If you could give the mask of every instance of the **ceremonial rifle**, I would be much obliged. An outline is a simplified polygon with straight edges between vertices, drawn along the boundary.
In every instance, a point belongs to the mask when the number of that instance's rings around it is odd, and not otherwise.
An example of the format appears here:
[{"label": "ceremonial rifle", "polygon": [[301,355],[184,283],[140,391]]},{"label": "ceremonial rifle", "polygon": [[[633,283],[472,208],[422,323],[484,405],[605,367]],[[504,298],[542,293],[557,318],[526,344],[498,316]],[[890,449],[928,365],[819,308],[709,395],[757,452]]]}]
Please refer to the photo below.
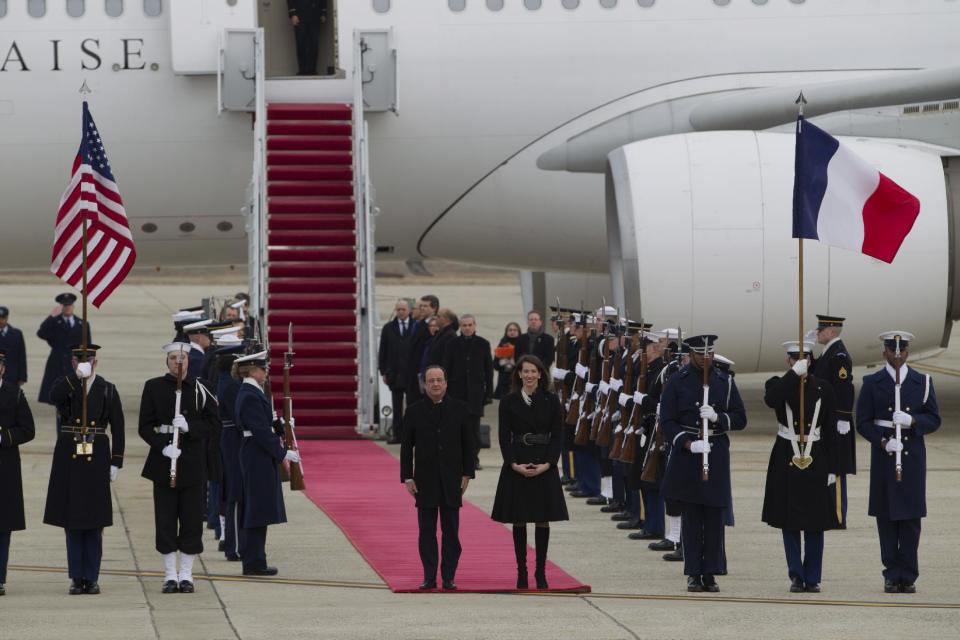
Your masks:
[{"label": "ceremonial rifle", "polygon": [[[288,326],[288,349],[284,354],[283,381],[283,409],[284,431],[284,444],[287,449],[299,451],[292,421],[292,399],[290,389],[290,370],[292,369],[294,352],[293,347],[293,325],[291,321]],[[304,477],[300,462],[289,461],[290,490],[301,491],[305,489]]]},{"label": "ceremonial rifle", "polygon": [[[659,402],[658,404],[651,442],[646,451],[643,464],[643,469],[641,475],[641,480],[648,482],[655,482],[658,475],[661,459],[664,454],[664,443],[660,412]],[[682,332],[678,325],[678,345],[682,342]],[[680,358],[681,349],[678,346],[676,358]]]},{"label": "ceremonial rifle", "polygon": [[[627,464],[634,464],[636,457],[637,441],[641,427],[642,411],[642,403],[635,401],[631,411],[630,420],[624,436],[624,442],[619,460]],[[643,320],[641,318],[640,345],[640,369],[637,381],[636,390],[645,395],[647,391],[646,379],[647,375],[647,365],[646,348],[643,342],[645,333]]]},{"label": "ceremonial rifle", "polygon": [[602,358],[600,382],[596,391],[596,399],[594,404],[595,410],[591,423],[590,440],[596,442],[598,438],[602,422],[605,416],[606,408],[610,393],[611,366],[613,357],[609,343],[611,334],[607,332],[606,327],[602,338],[602,345],[601,350]]},{"label": "ceremonial rifle", "polygon": [[[581,377],[576,375],[572,390],[572,394],[569,400],[568,412],[565,421],[566,425],[575,426],[578,422],[582,398],[586,383],[585,376]],[[581,330],[577,368],[582,368],[587,366],[589,355],[589,349],[585,326],[586,326],[585,315],[581,304],[581,313],[579,322],[577,323]]]},{"label": "ceremonial rifle", "polygon": [[[706,338],[702,364],[703,372],[703,398],[701,407],[706,407],[709,403],[709,375],[712,364],[712,357],[709,364],[707,360],[710,348],[709,338]],[[709,477],[709,452],[705,449],[702,454],[702,481],[708,481]],[[701,418],[701,438],[705,446],[709,446],[709,422],[707,418]]]},{"label": "ceremonial rifle", "polygon": [[[625,332],[626,343],[625,346],[625,352],[622,361],[626,363],[624,376],[623,393],[632,395],[635,389],[635,383],[633,373],[633,366],[632,357],[634,352],[632,338],[629,331],[630,327],[628,320]],[[629,416],[624,414],[623,410],[621,410],[621,418],[613,434],[612,441],[608,458],[612,460],[619,460],[622,450],[624,439],[625,428],[629,421]]]},{"label": "ceremonial rifle", "polygon": [[[588,385],[584,384],[584,391],[586,398],[580,401],[580,411],[575,430],[575,445],[584,446],[590,443],[591,422],[590,417],[594,410],[596,399],[596,389],[592,392],[585,391]],[[597,336],[595,332],[591,332],[591,336],[594,340],[595,344],[594,352],[589,357],[589,367],[587,383],[595,386],[599,375],[597,364],[597,350],[601,346],[602,335]]]},{"label": "ceremonial rifle", "polygon": [[[175,400],[174,417],[180,415],[181,411],[182,391],[183,369],[183,359],[185,355],[183,351],[178,352],[177,374]],[[177,458],[170,458],[170,488],[176,488],[177,468]],[[179,450],[179,428],[173,427],[172,442],[173,447]]]},{"label": "ceremonial rifle", "polygon": [[[555,365],[557,369],[566,370],[568,363],[568,346],[561,307],[560,306],[560,298],[556,297],[556,316],[557,327],[556,334],[556,352]],[[567,401],[567,389],[561,380],[558,386],[558,394],[562,406],[565,406]]]},{"label": "ceremonial rifle", "polygon": [[[895,336],[896,344],[895,360],[896,364],[895,377],[895,412],[901,411],[901,380],[900,375],[901,359],[900,335]],[[901,425],[895,421],[895,436],[897,441],[901,446],[897,448],[895,455],[895,478],[898,483],[902,481],[902,440]]]}]

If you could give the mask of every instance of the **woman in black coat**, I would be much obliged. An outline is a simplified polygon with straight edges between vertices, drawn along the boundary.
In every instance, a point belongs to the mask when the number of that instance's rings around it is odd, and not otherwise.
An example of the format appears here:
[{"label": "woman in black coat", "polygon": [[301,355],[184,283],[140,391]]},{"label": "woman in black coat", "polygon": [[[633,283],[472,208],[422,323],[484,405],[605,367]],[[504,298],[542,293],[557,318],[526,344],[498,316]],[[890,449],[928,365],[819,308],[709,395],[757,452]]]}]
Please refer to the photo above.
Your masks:
[{"label": "woman in black coat", "polygon": [[509,322],[505,328],[504,335],[498,344],[498,348],[505,347],[509,345],[513,347],[514,355],[510,357],[495,357],[493,365],[498,372],[498,378],[493,397],[499,401],[510,392],[512,374],[516,366],[516,342],[521,333],[521,329],[519,324],[515,322]]},{"label": "woman in black coat", "polygon": [[536,356],[527,355],[520,358],[513,374],[513,391],[501,400],[499,411],[499,442],[504,461],[499,480],[492,513],[493,520],[513,524],[513,537],[518,568],[517,589],[528,587],[526,560],[527,535],[526,523],[535,522],[536,567],[535,576],[537,588],[548,589],[545,569],[550,530],[549,521],[569,520],[557,469],[560,454],[564,413],[558,398],[548,390],[550,378],[543,364]]}]

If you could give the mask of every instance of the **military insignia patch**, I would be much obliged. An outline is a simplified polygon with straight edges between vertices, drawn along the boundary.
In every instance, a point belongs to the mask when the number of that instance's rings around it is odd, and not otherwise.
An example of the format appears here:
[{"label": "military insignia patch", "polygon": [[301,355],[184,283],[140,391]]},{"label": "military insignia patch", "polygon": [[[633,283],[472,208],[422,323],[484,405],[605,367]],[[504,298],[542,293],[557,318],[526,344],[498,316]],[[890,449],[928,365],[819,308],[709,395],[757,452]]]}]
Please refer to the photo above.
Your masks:
[{"label": "military insignia patch", "polygon": [[846,368],[841,366],[839,370],[838,377],[842,380],[847,378],[848,377],[848,373],[846,369]]}]

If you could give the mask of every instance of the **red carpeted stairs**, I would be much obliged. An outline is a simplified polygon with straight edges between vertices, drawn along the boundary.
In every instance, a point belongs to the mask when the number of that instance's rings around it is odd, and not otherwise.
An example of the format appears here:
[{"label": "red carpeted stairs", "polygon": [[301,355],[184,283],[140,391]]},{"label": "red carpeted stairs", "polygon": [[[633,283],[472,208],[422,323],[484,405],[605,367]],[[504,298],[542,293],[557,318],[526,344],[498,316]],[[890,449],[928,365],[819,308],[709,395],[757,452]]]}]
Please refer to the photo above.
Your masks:
[{"label": "red carpeted stairs", "polygon": [[[353,174],[352,108],[344,104],[269,104],[267,110],[267,194],[269,262],[267,282],[268,309],[267,322],[275,382],[279,384],[283,353],[287,347],[287,324],[293,321],[295,361],[290,375],[298,438],[356,438],[357,418],[358,363],[357,344],[357,245]],[[282,396],[278,387],[273,395],[277,411],[281,410]]]}]

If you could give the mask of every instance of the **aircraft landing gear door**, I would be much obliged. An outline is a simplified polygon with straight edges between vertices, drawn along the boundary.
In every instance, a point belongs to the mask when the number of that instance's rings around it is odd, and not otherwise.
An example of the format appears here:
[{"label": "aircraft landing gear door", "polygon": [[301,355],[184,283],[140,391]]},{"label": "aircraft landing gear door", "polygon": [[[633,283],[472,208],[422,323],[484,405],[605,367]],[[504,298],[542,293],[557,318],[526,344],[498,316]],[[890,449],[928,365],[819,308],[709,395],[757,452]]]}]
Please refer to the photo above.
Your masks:
[{"label": "aircraft landing gear door", "polygon": [[361,60],[361,76],[364,110],[368,112],[376,112],[391,111],[398,114],[399,104],[397,73],[397,52],[392,29],[385,30],[355,30],[355,59]]},{"label": "aircraft landing gear door", "polygon": [[226,29],[221,33],[218,78],[219,111],[239,111],[254,112],[256,108],[257,36],[262,37],[262,30],[248,29]]},{"label": "aircraft landing gear door", "polygon": [[[297,42],[294,28],[289,13],[287,0],[258,0],[258,16],[259,24],[265,31],[265,46],[266,76],[269,78],[298,76]],[[314,74],[304,74],[313,77],[326,77],[338,75],[336,15],[337,15],[337,0],[319,0],[318,4],[326,7],[325,16],[321,22],[317,16],[314,26],[318,35],[316,42],[317,50],[317,60]]]}]

